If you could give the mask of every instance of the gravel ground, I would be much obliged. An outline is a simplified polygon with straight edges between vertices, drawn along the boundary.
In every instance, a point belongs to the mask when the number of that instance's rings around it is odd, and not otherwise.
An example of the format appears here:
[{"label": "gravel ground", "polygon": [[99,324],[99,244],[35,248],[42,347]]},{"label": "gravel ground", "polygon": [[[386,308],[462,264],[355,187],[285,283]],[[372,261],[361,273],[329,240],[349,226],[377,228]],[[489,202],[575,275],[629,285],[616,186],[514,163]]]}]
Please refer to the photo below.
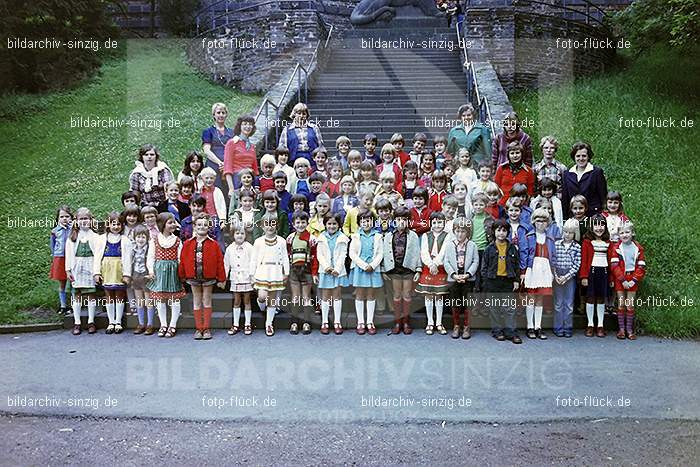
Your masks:
[{"label": "gravel ground", "polygon": [[687,420],[607,419],[511,424],[470,423],[462,424],[415,423],[379,425],[355,424],[276,424],[215,421],[201,422],[154,419],[131,419],[16,416],[0,415],[0,464],[5,465],[140,465],[225,464],[278,465],[306,464],[311,465],[345,464],[350,465],[513,465],[517,464],[556,465],[696,465],[700,452],[699,446],[700,422]]}]

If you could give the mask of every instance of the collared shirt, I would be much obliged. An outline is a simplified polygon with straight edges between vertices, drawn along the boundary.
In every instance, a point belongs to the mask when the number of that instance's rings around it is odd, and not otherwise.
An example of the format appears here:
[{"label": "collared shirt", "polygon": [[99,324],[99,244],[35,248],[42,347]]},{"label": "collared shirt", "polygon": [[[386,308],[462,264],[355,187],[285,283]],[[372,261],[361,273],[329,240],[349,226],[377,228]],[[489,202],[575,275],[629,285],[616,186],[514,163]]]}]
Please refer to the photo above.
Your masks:
[{"label": "collared shirt", "polygon": [[536,180],[538,185],[541,183],[543,178],[548,178],[557,183],[557,194],[561,195],[563,179],[563,173],[568,170],[564,164],[555,159],[554,158],[551,165],[547,165],[546,161],[543,159],[533,167],[536,175]]},{"label": "collared shirt", "polygon": [[555,269],[558,275],[564,277],[566,281],[576,276],[580,267],[581,261],[581,247],[577,242],[573,241],[567,245],[562,239],[555,242],[555,250],[553,258]]}]

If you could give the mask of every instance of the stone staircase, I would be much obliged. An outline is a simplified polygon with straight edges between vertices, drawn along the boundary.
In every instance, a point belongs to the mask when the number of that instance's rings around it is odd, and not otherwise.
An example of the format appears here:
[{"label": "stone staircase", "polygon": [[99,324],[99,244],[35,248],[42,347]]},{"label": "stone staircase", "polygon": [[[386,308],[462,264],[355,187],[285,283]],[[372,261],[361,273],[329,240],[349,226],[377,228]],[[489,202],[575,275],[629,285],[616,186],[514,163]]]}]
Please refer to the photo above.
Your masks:
[{"label": "stone staircase", "polygon": [[335,40],[329,60],[313,84],[308,101],[312,119],[319,121],[326,146],[332,151],[337,137],[345,134],[351,139],[354,148],[361,148],[364,134],[375,133],[382,144],[388,141],[393,133],[400,132],[406,140],[408,149],[414,133],[423,131],[430,138],[437,135],[446,135],[452,125],[448,122],[455,119],[457,108],[465,102],[466,77],[463,71],[455,32],[440,21],[423,19],[419,28],[367,28],[344,31],[342,37]]}]

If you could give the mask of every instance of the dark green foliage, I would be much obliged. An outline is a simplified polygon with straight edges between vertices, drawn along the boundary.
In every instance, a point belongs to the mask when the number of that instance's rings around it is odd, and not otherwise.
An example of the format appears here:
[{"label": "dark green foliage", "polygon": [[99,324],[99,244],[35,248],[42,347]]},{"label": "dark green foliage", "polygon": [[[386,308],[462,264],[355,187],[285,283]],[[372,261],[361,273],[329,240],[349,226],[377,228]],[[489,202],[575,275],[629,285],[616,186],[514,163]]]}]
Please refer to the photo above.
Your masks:
[{"label": "dark green foliage", "polygon": [[700,33],[700,3],[696,0],[636,0],[627,8],[615,16],[614,21],[624,36],[631,41],[632,48],[638,53],[649,49],[658,44],[662,44],[685,51],[689,50],[695,44]]},{"label": "dark green foliage", "polygon": [[200,0],[160,0],[158,3],[159,12],[164,29],[176,36],[187,37],[193,34],[195,22],[194,18],[195,14],[200,7]]},{"label": "dark green foliage", "polygon": [[[66,44],[70,41],[85,40],[98,40],[101,52],[107,38],[117,38],[118,33],[106,11],[107,1],[101,0],[87,1],[76,0],[30,1],[7,0],[0,9],[0,29],[2,36],[0,86],[5,92],[12,90],[34,92],[69,87],[90,74],[99,66],[101,53],[89,48],[76,47],[71,48]],[[8,48],[8,41],[14,38],[40,40],[48,38],[61,41],[62,46],[54,48]]]}]

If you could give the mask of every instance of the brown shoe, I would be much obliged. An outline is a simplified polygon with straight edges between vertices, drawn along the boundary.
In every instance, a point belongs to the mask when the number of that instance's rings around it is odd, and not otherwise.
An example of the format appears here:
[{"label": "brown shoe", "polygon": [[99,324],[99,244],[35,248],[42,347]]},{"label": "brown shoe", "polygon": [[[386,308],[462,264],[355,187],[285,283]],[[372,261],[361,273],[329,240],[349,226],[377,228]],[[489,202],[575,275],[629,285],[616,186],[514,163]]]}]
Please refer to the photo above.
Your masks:
[{"label": "brown shoe", "polygon": [[522,339],[518,336],[513,336],[511,340],[514,344],[522,344]]},{"label": "brown shoe", "polygon": [[356,328],[356,333],[359,335],[364,335],[366,332],[366,328],[364,324],[358,324]]},{"label": "brown shoe", "polygon": [[465,326],[461,337],[463,338],[461,339],[469,339],[471,336],[470,327],[466,326]]},{"label": "brown shoe", "polygon": [[326,335],[330,334],[329,333],[329,324],[327,323],[323,323],[321,326],[320,330],[321,334]]},{"label": "brown shoe", "polygon": [[401,325],[399,321],[396,321],[394,325],[391,330],[391,334],[396,335],[401,333]]},{"label": "brown shoe", "polygon": [[596,336],[602,338],[606,336],[606,334],[603,327],[598,327],[597,329]]},{"label": "brown shoe", "polygon": [[621,329],[621,330],[618,331],[616,335],[617,339],[623,340],[626,338],[625,331]]},{"label": "brown shoe", "polygon": [[95,334],[97,329],[95,324],[93,323],[88,323],[88,333],[90,334]]},{"label": "brown shoe", "polygon": [[145,331],[146,330],[145,326],[139,325],[134,329],[133,334],[138,335],[143,334]]},{"label": "brown shoe", "polygon": [[144,335],[153,335],[155,332],[155,328],[151,326],[147,326],[144,332]]},{"label": "brown shoe", "polygon": [[343,332],[343,328],[341,324],[339,323],[335,323],[334,326],[334,333],[337,335],[341,335]]},{"label": "brown shoe", "polygon": [[72,333],[74,335],[79,335],[82,333],[81,326],[80,324],[76,324],[73,326]]},{"label": "brown shoe", "polygon": [[376,335],[377,331],[377,330],[374,324],[372,323],[368,323],[367,326],[367,333],[370,335]]},{"label": "brown shoe", "polygon": [[594,333],[594,329],[592,326],[588,326],[586,329],[585,334],[586,337],[593,337]]},{"label": "brown shoe", "polygon": [[403,318],[403,332],[405,335],[409,335],[412,334],[413,330],[411,326],[410,325],[409,319],[406,317],[407,318]]}]

